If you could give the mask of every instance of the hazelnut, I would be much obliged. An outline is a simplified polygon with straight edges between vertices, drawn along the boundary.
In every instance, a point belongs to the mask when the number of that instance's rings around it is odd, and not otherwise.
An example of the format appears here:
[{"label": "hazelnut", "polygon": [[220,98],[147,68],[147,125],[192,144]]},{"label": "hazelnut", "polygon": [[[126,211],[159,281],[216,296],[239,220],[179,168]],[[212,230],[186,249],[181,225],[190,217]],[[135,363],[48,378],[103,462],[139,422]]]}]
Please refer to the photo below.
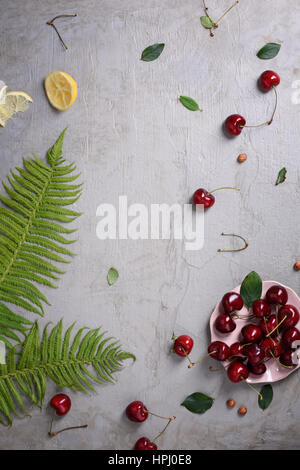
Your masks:
[{"label": "hazelnut", "polygon": [[246,406],[241,406],[238,410],[238,414],[242,416],[246,414],[247,413],[247,409]]},{"label": "hazelnut", "polygon": [[245,153],[243,153],[239,155],[237,159],[238,162],[241,163],[247,160],[247,154]]},{"label": "hazelnut", "polygon": [[227,406],[230,407],[230,408],[235,406],[236,404],[235,400],[231,399],[228,399],[226,402]]},{"label": "hazelnut", "polygon": [[294,265],[294,270],[298,271],[299,269],[300,271],[300,261],[296,261]]}]

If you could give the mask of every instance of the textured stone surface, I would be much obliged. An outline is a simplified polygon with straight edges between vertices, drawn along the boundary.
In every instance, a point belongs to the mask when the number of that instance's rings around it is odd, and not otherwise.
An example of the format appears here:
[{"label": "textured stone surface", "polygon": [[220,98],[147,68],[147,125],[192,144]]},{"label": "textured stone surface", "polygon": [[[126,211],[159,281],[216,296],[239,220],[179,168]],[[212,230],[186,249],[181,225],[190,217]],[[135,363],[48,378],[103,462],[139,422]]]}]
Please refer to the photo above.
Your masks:
[{"label": "textured stone surface", "polygon": [[[102,326],[138,356],[136,364],[128,363],[115,386],[98,387],[99,394],[90,396],[72,394],[73,411],[56,425],[89,424],[88,429],[66,433],[50,440],[47,435],[50,411],[33,409],[31,419],[16,420],[12,428],[0,431],[1,449],[129,449],[142,434],[153,438],[163,424],[153,417],[140,427],[126,420],[123,410],[132,399],[142,399],[151,410],[166,415],[177,415],[177,420],[157,444],[163,449],[299,449],[300,419],[299,374],[295,373],[282,382],[274,385],[274,400],[269,410],[262,412],[257,405],[257,397],[246,386],[230,384],[224,373],[209,373],[209,360],[191,372],[183,362],[168,354],[172,332],[192,334],[196,341],[194,357],[202,356],[208,344],[208,319],[216,303],[225,292],[238,284],[253,268],[265,279],[278,280],[299,292],[299,274],[291,269],[299,254],[299,105],[292,103],[292,82],[300,79],[299,57],[300,53],[299,4],[274,0],[242,2],[223,21],[214,38],[201,26],[199,18],[203,13],[201,1],[162,0],[117,0],[55,1],[14,0],[0,3],[0,77],[13,89],[25,89],[35,100],[29,111],[0,129],[1,149],[1,179],[5,178],[11,168],[20,165],[22,155],[36,154],[42,157],[64,127],[69,126],[65,141],[65,156],[78,164],[85,184],[83,197],[76,205],[85,212],[79,221],[77,256],[60,283],[60,290],[46,292],[52,303],[41,323],[64,317],[66,326],[77,319],[78,325]],[[186,203],[196,188],[202,186],[211,189],[222,185],[239,186],[242,193],[227,191],[216,193],[216,204],[206,215],[205,248],[198,252],[187,252],[180,241],[120,241],[100,242],[96,237],[96,207],[103,202],[117,203],[119,194],[127,194],[129,203]],[[281,75],[278,112],[272,127],[243,131],[240,137],[230,141],[224,135],[220,124],[227,115],[236,112],[243,114],[250,124],[263,121],[272,113],[273,95],[260,93],[255,82],[262,70],[273,68]],[[61,114],[50,107],[43,91],[43,78],[57,68],[70,73],[78,82],[79,92],[76,104]],[[214,407],[202,416],[192,415],[179,405],[187,394],[200,390],[216,398]],[[240,253],[217,254],[219,246],[234,246],[231,240],[220,237],[222,230],[242,234],[249,240],[249,249]],[[57,14],[78,12],[78,18],[57,23],[70,50],[64,51],[54,31],[45,22]],[[155,42],[165,42],[166,46],[159,60],[148,64],[139,60],[142,49]],[[256,59],[256,51],[268,41],[283,43],[279,55],[270,62]],[[189,112],[177,101],[180,94],[192,96],[204,110],[203,114]],[[231,397],[250,410],[245,417],[238,417],[235,409],[228,412],[224,401]],[[118,268],[121,277],[113,287],[107,285],[106,274],[111,265]],[[231,2],[210,0],[209,5],[217,18]],[[287,181],[278,187],[274,185],[279,169],[287,166]],[[248,155],[248,161],[239,165],[235,158],[245,151]],[[56,388],[48,384],[47,401]]]}]

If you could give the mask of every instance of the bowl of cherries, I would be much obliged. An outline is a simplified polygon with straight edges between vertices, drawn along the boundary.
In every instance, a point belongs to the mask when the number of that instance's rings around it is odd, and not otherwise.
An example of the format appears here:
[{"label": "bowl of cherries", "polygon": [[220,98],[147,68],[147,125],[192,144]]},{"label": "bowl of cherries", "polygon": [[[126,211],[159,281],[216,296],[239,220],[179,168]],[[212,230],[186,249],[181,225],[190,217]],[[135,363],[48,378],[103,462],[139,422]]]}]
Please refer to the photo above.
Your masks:
[{"label": "bowl of cherries", "polygon": [[233,382],[245,381],[249,383],[269,383],[283,379],[300,367],[300,361],[297,354],[300,343],[300,299],[292,289],[275,281],[262,281],[257,273],[253,271],[244,280],[242,284],[227,292],[216,306],[210,318],[211,342],[208,348],[209,356],[223,363],[227,372],[228,378]]}]

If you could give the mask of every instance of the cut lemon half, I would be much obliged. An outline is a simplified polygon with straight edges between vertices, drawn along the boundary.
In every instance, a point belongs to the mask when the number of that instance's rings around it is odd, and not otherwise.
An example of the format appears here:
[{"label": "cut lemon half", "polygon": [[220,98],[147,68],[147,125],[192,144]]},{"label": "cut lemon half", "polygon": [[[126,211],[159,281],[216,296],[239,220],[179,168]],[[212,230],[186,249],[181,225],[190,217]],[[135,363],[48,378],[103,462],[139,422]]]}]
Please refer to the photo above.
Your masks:
[{"label": "cut lemon half", "polygon": [[5,102],[4,104],[0,104],[0,125],[4,127],[7,120],[11,119],[16,112],[23,112],[27,110],[29,105],[34,100],[26,92],[20,91],[11,91],[6,93]]},{"label": "cut lemon half", "polygon": [[77,84],[75,80],[68,74],[64,72],[60,71],[52,71],[45,79],[45,90],[49,101],[52,106],[57,109],[61,111],[68,109],[75,101],[77,96]]}]

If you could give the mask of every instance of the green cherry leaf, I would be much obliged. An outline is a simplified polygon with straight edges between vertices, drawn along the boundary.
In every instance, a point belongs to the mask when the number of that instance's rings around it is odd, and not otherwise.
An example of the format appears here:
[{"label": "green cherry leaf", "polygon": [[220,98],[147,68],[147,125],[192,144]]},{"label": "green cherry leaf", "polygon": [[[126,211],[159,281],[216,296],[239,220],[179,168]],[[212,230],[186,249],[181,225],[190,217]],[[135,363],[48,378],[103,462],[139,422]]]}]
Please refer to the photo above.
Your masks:
[{"label": "green cherry leaf", "polygon": [[213,24],[211,20],[206,16],[201,16],[200,19],[202,26],[207,29],[211,29],[213,26]]},{"label": "green cherry leaf", "polygon": [[185,96],[180,96],[179,98],[181,103],[188,109],[192,111],[202,111],[202,109],[200,109],[198,103],[193,99],[189,97]]},{"label": "green cherry leaf", "polygon": [[254,301],[261,298],[262,292],[262,281],[259,275],[254,271],[252,271],[246,276],[241,285],[240,294],[242,298],[244,303],[247,307],[251,307]]},{"label": "green cherry leaf", "polygon": [[273,398],[273,390],[271,384],[267,384],[263,386],[260,392],[261,396],[258,397],[258,403],[259,407],[263,410],[267,409],[271,403]]},{"label": "green cherry leaf", "polygon": [[266,60],[274,58],[278,53],[281,47],[281,45],[276,43],[268,43],[260,49],[257,54],[257,57],[261,59]]},{"label": "green cherry leaf", "polygon": [[118,280],[119,274],[117,270],[115,268],[111,267],[108,272],[107,277],[108,284],[111,286],[112,285]]},{"label": "green cherry leaf", "polygon": [[181,404],[181,406],[183,406],[191,412],[193,413],[202,414],[212,407],[214,400],[214,399],[200,392],[195,392],[187,397]]},{"label": "green cherry leaf", "polygon": [[141,60],[145,61],[147,62],[156,60],[161,54],[165,46],[165,44],[163,43],[156,43],[144,49],[141,56]]},{"label": "green cherry leaf", "polygon": [[286,177],[286,175],[287,171],[285,167],[284,167],[279,171],[277,179],[275,184],[277,185],[283,183],[285,181]]}]

